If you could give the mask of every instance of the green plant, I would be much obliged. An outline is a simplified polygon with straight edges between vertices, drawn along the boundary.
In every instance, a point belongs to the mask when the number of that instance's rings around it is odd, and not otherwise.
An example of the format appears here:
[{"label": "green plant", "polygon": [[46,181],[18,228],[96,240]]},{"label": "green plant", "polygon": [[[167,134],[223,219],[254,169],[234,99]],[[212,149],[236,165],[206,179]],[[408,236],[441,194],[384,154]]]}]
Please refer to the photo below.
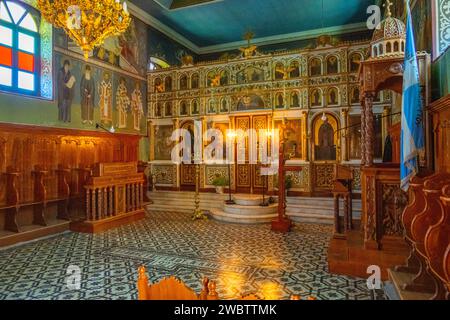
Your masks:
[{"label": "green plant", "polygon": [[286,190],[290,190],[291,189],[293,185],[293,181],[292,176],[289,175],[285,177],[285,188]]},{"label": "green plant", "polygon": [[213,185],[216,187],[224,187],[229,185],[228,179],[227,179],[224,177],[220,176],[216,176],[214,180],[213,181]]}]

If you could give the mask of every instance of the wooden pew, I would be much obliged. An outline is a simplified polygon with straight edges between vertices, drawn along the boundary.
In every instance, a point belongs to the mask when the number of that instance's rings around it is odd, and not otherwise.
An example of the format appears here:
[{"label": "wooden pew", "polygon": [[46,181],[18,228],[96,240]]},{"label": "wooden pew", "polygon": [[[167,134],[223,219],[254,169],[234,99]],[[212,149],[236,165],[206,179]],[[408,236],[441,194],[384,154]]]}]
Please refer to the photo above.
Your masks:
[{"label": "wooden pew", "polygon": [[447,248],[446,252],[444,255],[444,262],[443,260],[444,265],[444,269],[446,277],[446,282],[448,294],[447,295],[447,300],[450,300],[450,244]]},{"label": "wooden pew", "polygon": [[440,198],[440,212],[441,216],[439,222],[431,227],[428,231],[425,238],[425,248],[429,265],[432,272],[435,276],[437,280],[442,282],[443,284],[447,284],[447,280],[444,263],[445,255],[447,248],[450,244],[450,185],[448,185],[443,188],[442,195]]},{"label": "wooden pew", "polygon": [[431,270],[425,246],[425,241],[428,230],[439,222],[442,216],[440,197],[442,194],[443,187],[450,181],[450,174],[436,174],[425,181],[423,190],[426,202],[425,209],[412,220],[411,233],[415,248],[418,253],[418,256],[421,262],[421,267],[419,273],[414,280],[415,281],[424,284],[430,284],[427,291],[431,289],[435,292],[433,299],[443,299],[445,294],[445,290],[442,283]]},{"label": "wooden pew", "polygon": [[[394,269],[399,272],[413,273],[416,274],[420,271],[420,261],[417,255],[415,247],[413,244],[412,227],[412,223],[415,217],[422,212],[425,208],[426,201],[425,196],[423,192],[423,187],[425,180],[424,178],[420,178],[416,176],[417,177],[412,178],[410,184],[410,203],[405,209],[402,216],[402,222],[404,227],[405,233],[405,240],[411,249],[411,253],[407,260],[406,265],[402,266],[398,266]],[[418,283],[414,284],[411,283],[410,286],[415,285],[416,288],[423,287],[423,284]]]}]

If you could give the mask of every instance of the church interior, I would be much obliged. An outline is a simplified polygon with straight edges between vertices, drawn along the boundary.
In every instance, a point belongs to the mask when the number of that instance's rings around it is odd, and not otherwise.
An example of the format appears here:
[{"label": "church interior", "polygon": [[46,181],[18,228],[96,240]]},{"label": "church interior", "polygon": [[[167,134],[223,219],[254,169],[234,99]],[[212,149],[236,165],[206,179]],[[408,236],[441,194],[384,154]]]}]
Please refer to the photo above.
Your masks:
[{"label": "church interior", "polygon": [[71,0],[0,0],[0,300],[450,300],[450,4],[448,0]]}]

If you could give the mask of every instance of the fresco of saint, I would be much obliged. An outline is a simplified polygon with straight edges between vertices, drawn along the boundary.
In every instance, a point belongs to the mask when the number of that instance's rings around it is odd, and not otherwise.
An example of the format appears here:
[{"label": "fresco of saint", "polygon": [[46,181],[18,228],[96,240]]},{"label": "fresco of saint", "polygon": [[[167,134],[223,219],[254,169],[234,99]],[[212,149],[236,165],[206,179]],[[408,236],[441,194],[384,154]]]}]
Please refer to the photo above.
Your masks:
[{"label": "fresco of saint", "polygon": [[141,87],[140,83],[138,80],[135,85],[135,88],[131,96],[131,108],[133,116],[133,120],[134,128],[135,130],[140,131],[140,123],[141,119],[144,115],[142,98]]},{"label": "fresco of saint", "polygon": [[126,86],[126,82],[125,78],[121,77],[120,79],[120,83],[117,90],[116,95],[116,109],[118,110],[119,114],[119,123],[118,127],[121,128],[126,128],[127,126],[127,115],[130,105],[130,99],[128,96],[128,90]]},{"label": "fresco of saint", "polygon": [[80,84],[81,110],[81,115],[82,123],[84,124],[88,123],[92,125],[93,124],[94,116],[95,92],[95,81],[91,73],[91,68],[88,64],[85,68],[85,71],[82,77]]},{"label": "fresco of saint", "polygon": [[103,75],[103,79],[99,86],[100,102],[100,117],[102,122],[107,123],[112,122],[112,84],[110,78],[110,73],[106,72]]},{"label": "fresco of saint", "polygon": [[58,99],[59,121],[67,123],[71,122],[71,109],[74,93],[74,85],[76,81],[75,77],[71,73],[70,69],[71,65],[69,60],[65,60],[62,67],[58,72],[58,76],[57,80],[58,86]]}]

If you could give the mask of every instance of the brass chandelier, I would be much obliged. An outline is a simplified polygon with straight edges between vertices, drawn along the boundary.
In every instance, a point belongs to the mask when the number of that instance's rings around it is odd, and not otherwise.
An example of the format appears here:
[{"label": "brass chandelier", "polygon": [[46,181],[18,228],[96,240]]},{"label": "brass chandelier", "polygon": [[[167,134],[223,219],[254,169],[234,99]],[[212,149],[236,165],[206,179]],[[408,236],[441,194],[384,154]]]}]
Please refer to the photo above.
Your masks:
[{"label": "brass chandelier", "polygon": [[62,28],[69,37],[84,51],[84,56],[87,60],[89,54],[94,48],[103,44],[106,38],[115,35],[119,35],[125,32],[130,24],[131,18],[128,11],[126,2],[121,3],[120,0],[38,0],[38,6],[41,13],[46,20],[56,27]]}]

